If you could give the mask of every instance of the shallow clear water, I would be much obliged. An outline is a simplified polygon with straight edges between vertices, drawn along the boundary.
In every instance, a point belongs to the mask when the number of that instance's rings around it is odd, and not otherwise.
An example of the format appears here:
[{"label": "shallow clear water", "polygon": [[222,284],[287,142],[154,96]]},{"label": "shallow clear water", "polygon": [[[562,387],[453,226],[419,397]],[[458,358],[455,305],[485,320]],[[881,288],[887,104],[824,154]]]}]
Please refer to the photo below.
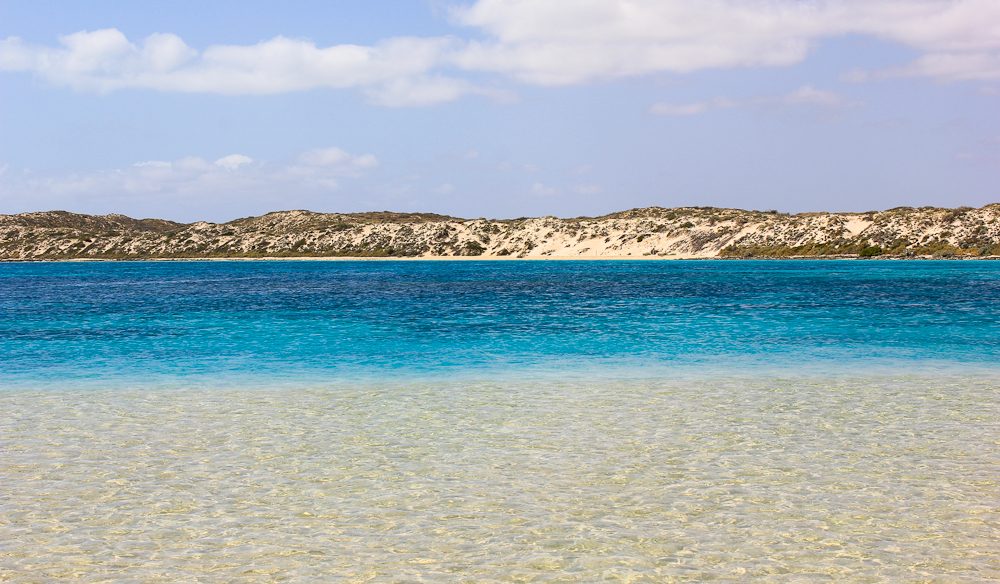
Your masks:
[{"label": "shallow clear water", "polygon": [[780,580],[988,581],[1000,579],[997,547],[1000,531],[1000,263],[984,262],[250,262],[224,263],[0,264],[0,580],[169,581],[649,581],[769,578]]}]

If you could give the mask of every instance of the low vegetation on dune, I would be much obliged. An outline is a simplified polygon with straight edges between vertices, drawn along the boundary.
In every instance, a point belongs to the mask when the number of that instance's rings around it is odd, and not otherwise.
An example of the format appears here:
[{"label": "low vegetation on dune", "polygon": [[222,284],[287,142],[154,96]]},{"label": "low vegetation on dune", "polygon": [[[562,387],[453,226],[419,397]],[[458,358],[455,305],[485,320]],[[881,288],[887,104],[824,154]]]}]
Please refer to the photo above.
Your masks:
[{"label": "low vegetation on dune", "polygon": [[860,213],[786,213],[703,207],[633,209],[597,217],[558,218],[466,219],[427,213],[368,212],[347,214],[283,211],[221,223],[199,222],[186,224],[156,219],[135,219],[121,215],[92,216],[59,211],[0,216],[0,256],[1,260],[316,257],[420,257],[437,256],[534,258],[583,257],[681,258],[896,257],[974,258],[1000,256],[1000,203],[977,208],[900,208]]}]

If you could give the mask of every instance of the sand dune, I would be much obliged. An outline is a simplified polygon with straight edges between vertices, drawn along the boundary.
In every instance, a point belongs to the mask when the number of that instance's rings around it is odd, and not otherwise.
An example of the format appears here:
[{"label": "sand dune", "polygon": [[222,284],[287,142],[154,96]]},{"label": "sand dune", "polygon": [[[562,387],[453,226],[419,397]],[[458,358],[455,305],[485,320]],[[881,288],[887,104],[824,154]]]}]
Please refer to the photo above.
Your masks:
[{"label": "sand dune", "polygon": [[221,223],[198,222],[187,224],[155,219],[136,220],[122,215],[90,216],[59,211],[0,216],[0,260],[59,259],[105,259],[313,257],[644,258],[787,257],[983,257],[1000,255],[1000,203],[980,208],[905,208],[857,213],[809,213],[795,214],[715,208],[642,208],[597,217],[565,218],[545,217],[502,220],[457,218],[432,214],[379,212],[346,214],[283,211]]}]

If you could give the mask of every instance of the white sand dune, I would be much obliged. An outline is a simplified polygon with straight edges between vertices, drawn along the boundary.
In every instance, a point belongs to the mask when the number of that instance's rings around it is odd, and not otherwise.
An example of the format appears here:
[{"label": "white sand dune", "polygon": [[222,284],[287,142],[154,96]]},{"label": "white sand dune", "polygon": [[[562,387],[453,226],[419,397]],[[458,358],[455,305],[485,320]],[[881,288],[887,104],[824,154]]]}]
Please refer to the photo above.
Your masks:
[{"label": "white sand dune", "polygon": [[859,213],[813,213],[793,214],[713,208],[643,208],[596,217],[566,219],[551,217],[506,220],[464,219],[428,214],[377,213],[331,214],[286,210],[219,224],[204,222],[182,224],[159,220],[137,220],[119,215],[94,216],[52,212],[0,216],[0,259],[79,259],[269,257],[575,258],[687,258],[887,255],[980,257],[1000,255],[1000,203],[976,209],[906,208]]}]

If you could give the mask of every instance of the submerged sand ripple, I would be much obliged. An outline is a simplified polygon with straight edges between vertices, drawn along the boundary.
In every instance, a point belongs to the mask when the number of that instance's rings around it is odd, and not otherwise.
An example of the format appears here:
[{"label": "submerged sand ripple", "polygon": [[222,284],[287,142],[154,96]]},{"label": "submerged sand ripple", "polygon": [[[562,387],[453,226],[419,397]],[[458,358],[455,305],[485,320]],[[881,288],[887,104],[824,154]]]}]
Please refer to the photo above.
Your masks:
[{"label": "submerged sand ripple", "polygon": [[763,578],[978,581],[1000,579],[997,557],[1000,522],[999,379],[987,377],[716,379],[577,384],[546,382],[399,384],[389,387],[251,390],[3,390],[0,401],[0,581],[300,581],[652,581]]}]

